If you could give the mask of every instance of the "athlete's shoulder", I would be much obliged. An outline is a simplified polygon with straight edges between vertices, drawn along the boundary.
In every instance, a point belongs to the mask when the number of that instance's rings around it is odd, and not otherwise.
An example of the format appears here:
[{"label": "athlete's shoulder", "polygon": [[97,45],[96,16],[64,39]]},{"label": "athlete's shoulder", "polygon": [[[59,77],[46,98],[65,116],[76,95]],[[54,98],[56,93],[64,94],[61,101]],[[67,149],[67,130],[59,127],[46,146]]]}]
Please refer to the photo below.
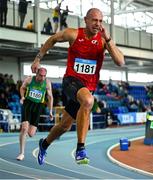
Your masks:
[{"label": "athlete's shoulder", "polygon": [[65,34],[72,36],[77,34],[78,33],[78,29],[72,28],[66,28],[64,31]]},{"label": "athlete's shoulder", "polygon": [[66,28],[65,31],[74,32],[79,30],[75,28]]},{"label": "athlete's shoulder", "polygon": [[28,84],[30,84],[33,78],[33,76],[27,76],[24,81]]},{"label": "athlete's shoulder", "polygon": [[32,80],[32,76],[27,76],[23,81],[22,86],[25,87],[30,84]]},{"label": "athlete's shoulder", "polygon": [[31,75],[27,76],[24,80],[24,81],[28,81],[27,82],[32,80],[33,78],[33,76],[29,76]]},{"label": "athlete's shoulder", "polygon": [[66,28],[63,32],[63,36],[65,40],[69,41],[71,45],[71,41],[72,43],[77,37],[78,33],[78,29],[70,28]]},{"label": "athlete's shoulder", "polygon": [[46,84],[51,84],[51,83],[50,79],[46,78]]},{"label": "athlete's shoulder", "polygon": [[52,83],[50,79],[46,78],[46,85],[48,86],[49,84],[49,87]]}]

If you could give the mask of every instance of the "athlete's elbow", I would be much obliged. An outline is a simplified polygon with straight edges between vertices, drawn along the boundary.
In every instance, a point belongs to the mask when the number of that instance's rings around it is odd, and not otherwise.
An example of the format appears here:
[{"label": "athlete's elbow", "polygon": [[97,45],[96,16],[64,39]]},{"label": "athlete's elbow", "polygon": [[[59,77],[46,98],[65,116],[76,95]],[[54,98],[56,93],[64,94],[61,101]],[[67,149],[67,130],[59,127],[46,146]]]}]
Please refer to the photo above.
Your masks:
[{"label": "athlete's elbow", "polygon": [[118,61],[117,65],[122,67],[123,66],[125,65],[125,62],[121,60],[119,61]]},{"label": "athlete's elbow", "polygon": [[124,57],[125,56],[121,57],[120,57],[115,60],[116,65],[121,66],[123,66],[125,64]]}]

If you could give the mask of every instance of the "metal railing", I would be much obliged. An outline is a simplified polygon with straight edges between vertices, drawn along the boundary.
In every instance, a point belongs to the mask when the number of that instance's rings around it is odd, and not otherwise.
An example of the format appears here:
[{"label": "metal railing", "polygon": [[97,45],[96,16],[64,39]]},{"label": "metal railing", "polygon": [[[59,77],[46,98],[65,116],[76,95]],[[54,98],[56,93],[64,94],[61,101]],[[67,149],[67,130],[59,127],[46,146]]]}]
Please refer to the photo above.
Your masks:
[{"label": "metal railing", "polygon": [[[57,124],[61,121],[62,115],[63,114],[58,115],[60,114],[54,114],[53,119],[54,120],[50,120],[50,116],[48,115],[41,115],[40,118],[40,123],[38,125],[38,131],[49,131],[51,127],[52,127],[56,124]],[[15,132],[20,130],[21,120],[20,121],[21,117],[21,114],[16,114],[12,115],[15,117],[19,117],[20,118],[18,119],[19,120],[15,119],[14,118],[14,122],[9,122],[9,120],[6,120],[0,121],[0,132]],[[107,128],[106,127],[106,123],[107,125],[106,121],[102,120],[102,118],[101,117],[101,121],[96,122],[92,121],[94,120],[90,121],[90,130],[95,129]],[[72,126],[71,131],[76,130],[76,123],[74,122]],[[95,117],[99,117],[103,115],[93,115],[92,118]]]}]

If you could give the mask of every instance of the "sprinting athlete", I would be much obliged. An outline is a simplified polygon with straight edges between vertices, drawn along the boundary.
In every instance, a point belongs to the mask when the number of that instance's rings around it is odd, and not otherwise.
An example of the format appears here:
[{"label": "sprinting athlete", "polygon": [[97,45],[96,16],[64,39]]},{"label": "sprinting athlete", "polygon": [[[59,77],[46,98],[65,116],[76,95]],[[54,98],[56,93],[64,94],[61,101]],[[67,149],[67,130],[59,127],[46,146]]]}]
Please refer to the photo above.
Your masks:
[{"label": "sprinting athlete", "polygon": [[48,39],[41,48],[34,61],[31,67],[33,72],[35,72],[39,66],[41,60],[48,50],[54,46],[58,42],[69,42],[68,56],[67,65],[66,71],[63,80],[63,91],[67,99],[65,110],[63,114],[62,120],[60,124],[56,125],[51,129],[49,135],[44,139],[40,139],[39,144],[39,148],[38,161],[40,165],[44,163],[47,148],[56,138],[60,136],[71,128],[73,122],[76,121],[77,129],[77,145],[76,150],[75,159],[78,164],[89,164],[89,159],[85,147],[85,142],[89,126],[89,118],[91,110],[93,106],[94,101],[93,92],[95,91],[97,84],[99,80],[99,73],[103,63],[105,50],[107,50],[114,61],[118,66],[124,65],[124,57],[121,51],[117,47],[107,31],[103,25],[103,15],[101,11],[97,8],[93,8],[87,11],[86,18],[84,18],[86,26],[83,28],[74,29],[72,28],[68,28],[64,30],[59,32]]},{"label": "sprinting athlete", "polygon": [[17,160],[21,161],[23,160],[25,156],[24,157],[25,146],[26,136],[29,135],[29,137],[33,137],[35,135],[40,118],[40,114],[41,114],[44,107],[45,96],[47,96],[48,103],[47,101],[47,103],[50,110],[50,119],[54,118],[52,117],[53,98],[51,85],[51,82],[47,79],[46,78],[47,71],[46,69],[42,67],[37,70],[36,76],[30,76],[25,79],[20,89],[21,100],[20,101],[22,105],[23,103],[22,118],[21,129],[19,138],[20,146],[20,152],[18,156],[17,155]]}]

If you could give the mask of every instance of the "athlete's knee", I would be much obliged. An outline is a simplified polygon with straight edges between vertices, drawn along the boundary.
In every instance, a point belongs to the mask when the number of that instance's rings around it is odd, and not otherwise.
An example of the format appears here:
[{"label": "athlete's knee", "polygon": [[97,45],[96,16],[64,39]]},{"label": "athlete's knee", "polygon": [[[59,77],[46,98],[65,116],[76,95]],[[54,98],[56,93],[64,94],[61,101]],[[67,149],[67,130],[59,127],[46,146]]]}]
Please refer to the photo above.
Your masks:
[{"label": "athlete's knee", "polygon": [[29,126],[28,125],[23,123],[21,127],[21,133],[26,134],[28,131]]},{"label": "athlete's knee", "polygon": [[87,97],[89,98],[84,98],[81,104],[82,106],[83,107],[90,110],[92,109],[94,102],[94,97],[92,96]]},{"label": "athlete's knee", "polygon": [[77,93],[77,99],[79,102],[82,108],[84,108],[88,110],[91,110],[93,106],[94,102],[94,97],[87,88],[83,87],[85,88],[81,88]]},{"label": "athlete's knee", "polygon": [[26,127],[22,127],[21,130],[22,135],[23,134],[27,134],[28,132],[28,128]]},{"label": "athlete's knee", "polygon": [[28,134],[31,139],[34,135],[35,134],[32,134],[28,133]]},{"label": "athlete's knee", "polygon": [[28,133],[29,137],[33,137],[35,135],[37,128],[33,126],[31,128],[31,125],[28,131]]},{"label": "athlete's knee", "polygon": [[33,137],[35,134],[35,132],[30,132],[32,131],[28,132],[29,137]]}]

